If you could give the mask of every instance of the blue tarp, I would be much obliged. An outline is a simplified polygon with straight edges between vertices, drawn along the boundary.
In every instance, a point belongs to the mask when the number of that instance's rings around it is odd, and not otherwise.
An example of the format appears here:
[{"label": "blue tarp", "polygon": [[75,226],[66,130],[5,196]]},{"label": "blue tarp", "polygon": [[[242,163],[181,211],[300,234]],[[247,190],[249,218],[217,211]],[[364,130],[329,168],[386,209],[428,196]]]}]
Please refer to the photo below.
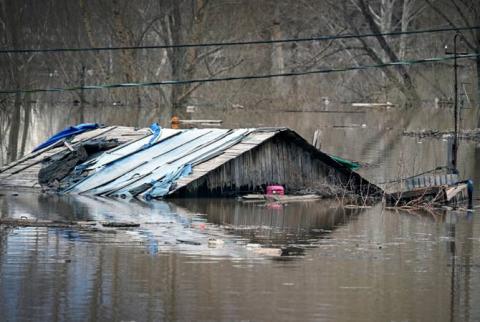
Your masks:
[{"label": "blue tarp", "polygon": [[82,123],[84,124],[79,124],[75,126],[72,126],[68,127],[57,133],[44,142],[37,146],[32,152],[45,148],[65,138],[85,132],[99,128],[99,124],[93,123]]},{"label": "blue tarp", "polygon": [[145,144],[143,148],[145,149],[148,148],[155,143],[156,143],[161,136],[161,130],[162,130],[159,124],[157,123],[152,123],[149,128],[152,132],[152,137],[147,144]]},{"label": "blue tarp", "polygon": [[169,173],[162,179],[158,181],[152,180],[153,186],[145,196],[145,199],[149,200],[155,198],[162,197],[168,194],[173,183],[179,179],[186,176],[190,175],[192,172],[192,164],[186,164],[180,167],[176,171]]}]

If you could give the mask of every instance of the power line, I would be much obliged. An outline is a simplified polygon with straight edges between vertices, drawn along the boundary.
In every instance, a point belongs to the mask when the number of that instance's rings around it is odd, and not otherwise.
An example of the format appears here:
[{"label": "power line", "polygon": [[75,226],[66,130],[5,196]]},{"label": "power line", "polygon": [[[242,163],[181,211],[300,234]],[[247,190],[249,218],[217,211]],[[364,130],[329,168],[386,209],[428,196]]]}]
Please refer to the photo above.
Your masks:
[{"label": "power line", "polygon": [[433,29],[421,29],[417,30],[380,33],[334,35],[329,35],[314,37],[271,40],[238,41],[234,42],[220,42],[193,44],[150,45],[144,46],[98,47],[61,48],[48,48],[30,49],[26,48],[22,49],[0,49],[0,54],[17,53],[64,52],[104,51],[132,50],[153,49],[191,48],[194,47],[223,47],[230,46],[253,45],[301,42],[324,41],[341,39],[364,38],[382,36],[394,36],[444,32],[453,31],[475,30],[480,29],[480,26],[473,26],[469,27],[461,27],[455,28],[449,27]]},{"label": "power line", "polygon": [[[125,88],[148,87],[170,85],[181,85],[197,83],[208,83],[228,81],[244,80],[267,79],[271,78],[299,76],[317,74],[324,74],[360,70],[364,70],[372,68],[383,68],[402,65],[412,65],[426,63],[432,63],[446,61],[454,59],[454,56],[444,56],[414,60],[406,60],[379,64],[355,66],[328,69],[324,69],[307,71],[258,75],[235,76],[216,78],[193,79],[187,80],[170,80],[154,82],[128,83],[106,84],[81,86],[58,88],[24,89],[0,90],[0,94],[32,93],[47,92],[62,92],[84,90],[97,90],[102,89]],[[457,55],[457,59],[474,58],[480,56],[480,54],[468,54],[464,55]]]}]

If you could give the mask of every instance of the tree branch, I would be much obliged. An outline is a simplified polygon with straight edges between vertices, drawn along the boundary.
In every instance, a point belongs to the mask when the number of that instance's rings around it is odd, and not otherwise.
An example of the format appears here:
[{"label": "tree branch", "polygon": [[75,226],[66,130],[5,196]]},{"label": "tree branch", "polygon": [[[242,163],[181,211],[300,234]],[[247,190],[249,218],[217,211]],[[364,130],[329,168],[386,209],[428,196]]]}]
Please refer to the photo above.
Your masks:
[{"label": "tree branch", "polygon": [[[424,0],[438,15],[442,18],[453,28],[457,28],[457,27],[451,19],[442,11],[436,6],[433,4],[431,0]],[[475,50],[475,46],[467,39],[464,39],[464,40],[468,47],[472,49],[473,50]]]}]

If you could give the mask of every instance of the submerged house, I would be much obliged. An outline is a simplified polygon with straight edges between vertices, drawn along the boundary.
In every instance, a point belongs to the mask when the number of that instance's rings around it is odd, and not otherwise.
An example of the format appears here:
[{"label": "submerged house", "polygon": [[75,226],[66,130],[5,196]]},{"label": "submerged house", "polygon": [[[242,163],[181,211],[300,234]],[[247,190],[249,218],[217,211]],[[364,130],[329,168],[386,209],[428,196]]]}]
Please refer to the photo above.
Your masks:
[{"label": "submerged house", "polygon": [[21,159],[0,169],[0,188],[48,190],[61,193],[94,195],[125,198],[136,197],[148,199],[166,197],[224,197],[263,192],[268,184],[282,184],[288,193],[316,192],[325,196],[348,192],[364,195],[381,194],[381,189],[364,179],[345,164],[318,150],[293,131],[285,128],[209,129],[160,129],[157,125],[147,129],[111,126],[107,127],[89,128],[85,131],[72,131],[54,138]]}]

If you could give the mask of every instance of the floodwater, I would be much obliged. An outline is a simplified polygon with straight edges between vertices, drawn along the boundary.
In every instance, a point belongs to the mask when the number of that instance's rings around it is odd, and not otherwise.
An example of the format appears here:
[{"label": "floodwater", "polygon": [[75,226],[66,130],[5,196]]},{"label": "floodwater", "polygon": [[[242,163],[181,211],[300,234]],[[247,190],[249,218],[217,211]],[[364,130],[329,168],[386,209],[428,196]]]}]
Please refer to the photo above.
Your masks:
[{"label": "floodwater", "polygon": [[[344,209],[334,201],[321,201],[274,206],[246,204],[233,200],[185,200],[180,203],[154,202],[121,202],[83,197],[50,197],[33,194],[13,195],[7,192],[1,199],[2,216],[58,220],[127,221],[135,220],[142,225],[138,228],[119,229],[105,228],[95,232],[43,227],[23,228],[4,228],[0,233],[0,308],[3,321],[300,321],[336,320],[343,321],[477,321],[480,317],[480,250],[480,219],[463,211],[432,214],[404,213],[382,210],[381,205],[367,209]],[[296,248],[289,256],[280,256],[278,249],[288,245]],[[209,238],[215,238],[216,244],[209,244]]]},{"label": "floodwater", "polygon": [[[182,200],[145,202],[69,196],[50,196],[0,191],[0,218],[89,221],[97,223],[98,231],[39,227],[16,228],[0,226],[0,321],[479,321],[480,317],[480,222],[477,212],[469,213],[462,209],[430,213],[387,211],[380,205],[369,208],[344,208],[334,200],[280,205],[265,205],[228,200]],[[327,152],[367,163],[361,174],[377,183],[428,170],[446,164],[445,141],[401,137],[401,131],[422,128],[449,128],[448,112],[417,114],[400,118],[397,112],[384,110],[365,113],[334,114],[292,113],[289,117],[250,115],[251,124],[244,120],[244,126],[290,126],[309,139],[316,128],[322,129],[322,145]],[[478,192],[480,173],[476,166],[480,154],[475,144],[464,142],[460,148],[460,172],[464,178],[474,178]],[[103,221],[139,222],[139,228],[103,228]],[[235,115],[225,121],[228,126],[237,126]]]}]

